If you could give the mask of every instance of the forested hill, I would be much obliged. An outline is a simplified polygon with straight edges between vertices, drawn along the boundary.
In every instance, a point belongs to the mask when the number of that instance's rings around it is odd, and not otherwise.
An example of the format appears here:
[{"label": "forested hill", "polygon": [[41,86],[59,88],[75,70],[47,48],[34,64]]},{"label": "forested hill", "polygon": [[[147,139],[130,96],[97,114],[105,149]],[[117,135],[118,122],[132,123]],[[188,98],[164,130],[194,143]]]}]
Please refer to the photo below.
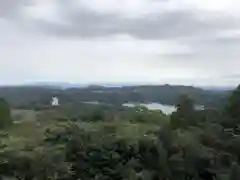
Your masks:
[{"label": "forested hill", "polygon": [[163,104],[172,105],[176,103],[180,95],[185,94],[192,96],[196,103],[210,107],[214,107],[223,105],[226,101],[229,93],[229,91],[224,91],[204,90],[200,88],[196,88],[191,86],[172,86],[168,85],[150,86],[135,86],[113,87],[96,86],[95,85],[82,88],[74,88],[62,89],[55,86],[54,87],[48,86],[32,86],[4,87],[0,87],[0,97],[4,98],[14,106],[40,104],[48,104],[52,96],[58,96],[62,103],[73,102],[83,102],[96,101],[108,103],[113,104],[121,104],[127,102],[158,102]]},{"label": "forested hill", "polygon": [[[197,100],[211,99],[215,102],[226,96],[227,92],[218,93],[189,87],[174,87],[166,86],[150,87],[146,86],[136,87],[108,88],[92,86],[84,89],[70,89],[66,90],[36,87],[0,88],[1,95],[22,106],[21,101],[26,103],[23,109],[14,108],[4,99],[0,97],[0,180],[75,180],[79,179],[88,180],[239,180],[240,174],[240,85],[230,94],[225,106],[221,109],[211,110],[197,110],[190,94],[202,99]],[[115,105],[80,103],[74,103],[83,100],[96,98],[113,103],[129,99],[131,94],[138,94],[137,99],[151,100],[154,98],[164,100],[165,96],[174,97],[181,93],[190,93],[179,97],[175,110],[171,115],[166,115],[161,111],[140,107],[126,107]],[[68,103],[55,108],[44,106],[52,95],[61,96],[60,102]]]}]

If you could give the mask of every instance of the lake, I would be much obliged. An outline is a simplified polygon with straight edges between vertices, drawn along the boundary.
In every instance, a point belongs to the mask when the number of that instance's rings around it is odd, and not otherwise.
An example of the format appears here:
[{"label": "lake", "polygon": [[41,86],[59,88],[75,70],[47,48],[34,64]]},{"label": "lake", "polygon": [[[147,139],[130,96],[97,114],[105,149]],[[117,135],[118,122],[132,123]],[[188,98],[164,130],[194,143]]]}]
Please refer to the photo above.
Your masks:
[{"label": "lake", "polygon": [[[143,106],[149,109],[150,110],[160,110],[164,113],[168,115],[169,115],[176,111],[176,107],[172,105],[166,105],[159,103],[123,103],[125,104],[121,104],[126,107],[130,107]],[[97,101],[93,101],[95,102],[83,102],[89,104],[93,104],[97,105],[100,104],[104,104]],[[200,105],[196,105],[195,108],[197,110],[203,110],[204,108],[204,106]]]},{"label": "lake", "polygon": [[149,109],[150,110],[160,110],[164,112],[164,113],[170,115],[168,114],[172,114],[175,110],[176,112],[176,110],[175,106],[169,105],[165,105],[158,103],[139,103],[141,104],[133,103],[124,103],[123,106],[130,107],[135,107],[141,105],[139,106],[143,106]]},{"label": "lake", "polygon": [[[169,105],[164,105],[160,103],[138,103],[140,104],[136,103],[124,103],[123,106],[128,107],[135,107],[141,105],[139,106],[143,106],[149,109],[150,110],[160,110],[164,113],[168,115],[171,114],[172,114],[172,112],[176,111],[176,110],[175,106]],[[103,104],[103,103],[96,101],[92,101],[94,102],[85,102],[83,103],[90,104],[95,104],[93,105]]]}]

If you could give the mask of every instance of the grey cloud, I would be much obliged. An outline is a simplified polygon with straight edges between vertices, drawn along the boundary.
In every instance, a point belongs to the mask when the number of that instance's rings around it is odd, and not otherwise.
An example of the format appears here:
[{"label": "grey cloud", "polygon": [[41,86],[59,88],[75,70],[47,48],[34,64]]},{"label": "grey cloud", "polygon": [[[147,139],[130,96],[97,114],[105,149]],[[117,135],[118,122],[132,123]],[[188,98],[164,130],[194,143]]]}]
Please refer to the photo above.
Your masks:
[{"label": "grey cloud", "polygon": [[[118,16],[114,14],[103,14],[92,11],[83,7],[75,7],[73,1],[69,0],[70,1],[63,1],[59,6],[63,17],[63,21],[67,22],[67,25],[60,23],[55,23],[43,20],[34,22],[36,29],[48,35],[71,37],[77,37],[84,38],[118,34],[129,34],[132,36],[142,39],[170,39],[191,37],[191,38],[209,35],[213,35],[220,30],[240,27],[238,19],[228,16],[220,16],[211,20],[207,19],[203,20],[199,19],[193,11],[182,10],[178,10],[166,12],[162,12],[151,14],[148,16],[136,18],[129,18]],[[216,14],[209,14],[210,17],[214,15]],[[13,2],[17,0],[9,0]]]},{"label": "grey cloud", "polygon": [[207,39],[202,43],[206,43],[219,46],[228,47],[234,47],[238,46],[239,49],[240,43],[240,36],[234,36],[232,37],[215,37],[214,39],[214,37]]},{"label": "grey cloud", "polygon": [[3,17],[10,17],[17,12],[18,8],[19,8],[21,3],[22,3],[22,0],[0,0],[0,18]]},{"label": "grey cloud", "polygon": [[62,36],[72,37],[76,37],[78,36],[84,38],[84,37],[88,37],[103,36],[117,33],[124,32],[124,27],[126,22],[118,17],[113,15],[112,16],[108,15],[94,14],[96,13],[89,11],[84,10],[86,9],[82,9],[78,12],[69,12],[69,14],[66,14],[65,17],[68,24],[69,25],[65,25],[56,23],[51,23],[44,21],[40,21],[36,22],[36,25],[39,29],[47,34]]},{"label": "grey cloud", "polygon": [[[240,42],[235,44],[236,43],[222,44],[218,44],[215,42],[212,43],[208,41],[200,43],[193,43],[187,44],[193,48],[192,52],[184,53],[178,53],[160,54],[156,56],[154,61],[152,61],[152,62],[154,66],[162,59],[166,60],[170,63],[175,64],[173,63],[177,63],[181,64],[182,63],[190,65],[192,64],[197,67],[199,63],[203,65],[202,66],[210,64],[215,64],[215,66],[217,66],[228,63],[229,67],[230,66],[234,64],[237,65],[240,54],[238,50],[240,47]],[[240,65],[239,61],[238,65]]]},{"label": "grey cloud", "polygon": [[[224,16],[217,14],[209,13],[209,18],[201,19],[195,12],[187,10],[178,10],[149,15],[149,16],[138,18],[129,18],[118,16],[114,14],[101,14],[83,7],[75,8],[71,3],[71,1],[66,2],[62,5],[63,21],[67,22],[66,24],[58,23],[51,23],[47,21],[36,21],[35,26],[39,30],[47,35],[69,38],[71,37],[76,38],[102,37],[102,36],[118,34],[128,34],[137,38],[143,39],[164,40],[164,39],[177,41],[192,48],[192,52],[178,54],[174,53],[158,55],[147,63],[150,67],[160,67],[162,64],[162,60],[166,61],[165,66],[170,68],[176,66],[181,68],[206,69],[213,71],[217,64],[220,71],[224,71],[224,68],[234,66],[235,67],[240,54],[238,50],[240,45],[240,37],[220,37],[216,35],[223,30],[240,29],[239,19],[231,16]],[[237,69],[233,68],[234,73]]]},{"label": "grey cloud", "polygon": [[[2,46],[6,48],[6,44],[13,39],[13,42],[18,41],[22,44],[33,44],[23,52],[18,50],[19,56],[13,58],[12,49],[11,43],[9,46],[9,54],[5,50],[1,50],[7,55],[3,58],[9,60],[29,57],[29,62],[25,64],[31,64],[32,59],[37,59],[36,62],[46,59],[51,58],[56,55],[55,60],[61,59],[65,60],[78,51],[77,45],[65,44],[58,46],[58,39],[67,38],[79,38],[81,41],[83,38],[100,37],[117,34],[127,34],[140,39],[163,40],[172,40],[178,44],[188,47],[193,51],[185,53],[177,53],[173,51],[167,54],[160,50],[161,54],[156,54],[157,50],[145,58],[141,58],[141,48],[136,47],[134,53],[139,51],[139,55],[130,56],[120,53],[121,58],[116,58],[118,62],[125,58],[130,62],[135,59],[142,59],[145,68],[161,73],[161,70],[173,68],[176,73],[176,78],[182,71],[183,75],[188,69],[191,72],[198,71],[198,75],[213,75],[217,74],[219,78],[228,79],[223,82],[228,82],[229,79],[234,79],[234,83],[240,79],[238,73],[238,65],[240,54],[239,50],[240,46],[240,37],[235,36],[229,37],[218,37],[220,31],[235,29],[234,30],[240,29],[239,19],[229,16],[221,16],[214,14],[209,13],[205,19],[199,17],[195,12],[188,10],[178,10],[166,12],[161,12],[144,17],[132,18],[128,18],[111,14],[103,14],[92,11],[83,7],[77,8],[72,4],[73,0],[67,0],[60,6],[62,14],[62,22],[54,22],[46,20],[37,20],[29,21],[31,28],[43,34],[48,38],[50,36],[57,36],[52,46],[49,46],[50,51],[36,47],[34,38],[27,40],[29,30],[23,33],[25,36],[21,39],[21,33],[18,34],[13,31],[9,33],[10,38],[7,37],[5,43],[1,40]],[[21,7],[24,0],[0,0],[0,18],[4,16],[4,19],[9,18],[16,21],[23,26],[27,23],[21,24],[18,12]],[[43,77],[47,77],[52,75],[46,72],[45,65],[41,72],[39,66],[34,64],[29,69],[35,69],[41,74],[49,74]],[[84,58],[88,60],[97,61],[99,57],[90,55]],[[77,75],[66,72],[62,77],[69,74],[69,77]],[[94,55],[94,49],[90,45],[88,48]],[[3,32],[4,36],[10,31],[6,28]],[[131,71],[132,67],[127,63],[126,67]],[[62,67],[75,63],[65,63]],[[153,73],[150,77],[154,79],[156,75]],[[109,57],[108,48],[106,52],[106,57]],[[145,72],[139,70],[139,76]],[[22,79],[28,78],[26,73]],[[119,77],[123,77],[122,70]],[[34,75],[34,71],[27,74]],[[36,52],[29,56],[30,52]],[[66,51],[65,45],[69,46]],[[121,68],[125,68],[125,63]],[[115,78],[111,76],[107,76],[113,79]],[[3,27],[7,25],[0,24]],[[225,76],[232,73],[233,75]],[[145,44],[145,41],[140,42]],[[172,76],[172,71],[169,71]]]},{"label": "grey cloud", "polygon": [[128,34],[138,38],[145,39],[168,39],[190,37],[209,35],[213,35],[220,30],[230,28],[228,27],[236,28],[235,20],[229,19],[222,19],[218,21],[201,21],[196,18],[192,12],[185,12],[183,11],[164,13],[156,15],[152,15],[144,18],[132,19],[124,18],[114,15],[107,15],[97,14],[93,12],[89,11],[85,9],[81,9],[79,12],[72,14],[68,14],[66,18],[70,24],[69,26],[58,24],[52,24],[43,21],[36,23],[37,27],[41,29],[43,32],[56,35],[69,36],[89,37],[96,36],[102,36],[121,33]]},{"label": "grey cloud", "polygon": [[240,79],[240,74],[231,74],[233,75],[222,76],[225,78],[230,78],[230,79],[234,78],[235,80],[235,78]]}]

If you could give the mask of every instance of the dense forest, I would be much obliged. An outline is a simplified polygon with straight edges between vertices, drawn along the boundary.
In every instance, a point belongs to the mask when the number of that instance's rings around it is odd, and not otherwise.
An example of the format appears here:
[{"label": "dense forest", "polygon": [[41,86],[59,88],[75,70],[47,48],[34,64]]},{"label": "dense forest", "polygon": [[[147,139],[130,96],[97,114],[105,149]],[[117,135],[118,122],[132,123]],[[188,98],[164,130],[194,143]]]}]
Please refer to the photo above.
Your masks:
[{"label": "dense forest", "polygon": [[[32,87],[10,87],[0,88],[0,146],[0,178],[5,180],[120,180],[239,180],[240,174],[240,85],[234,91],[223,92],[208,91],[191,87],[177,86],[167,86],[145,86],[114,88],[108,88],[96,86],[81,89],[77,88],[64,90],[48,88]],[[160,102],[166,104],[174,104],[178,110],[170,115],[165,114],[159,110],[151,110],[140,106],[132,108],[120,105],[127,101],[144,102]],[[60,106],[54,107],[49,106],[49,100],[53,96],[58,96],[62,102]],[[194,104],[203,104],[210,107],[203,110],[194,109]],[[96,101],[107,102],[104,104],[85,104],[84,101]]]},{"label": "dense forest", "polygon": [[174,105],[177,101],[179,97],[184,94],[188,94],[190,96],[195,100],[197,105],[203,105],[207,107],[214,108],[223,106],[227,101],[227,97],[230,92],[228,91],[223,91],[205,90],[197,88],[190,86],[172,86],[168,85],[154,86],[134,86],[114,87],[110,87],[96,86],[92,85],[87,87],[81,88],[77,88],[61,89],[57,87],[52,87],[48,86],[44,87],[33,86],[11,87],[0,87],[0,97],[4,98],[13,106],[27,106],[32,107],[36,105],[47,105],[52,96],[58,96],[61,100],[61,104],[97,101],[110,104],[118,104],[120,105],[127,102],[156,102],[168,105]]}]

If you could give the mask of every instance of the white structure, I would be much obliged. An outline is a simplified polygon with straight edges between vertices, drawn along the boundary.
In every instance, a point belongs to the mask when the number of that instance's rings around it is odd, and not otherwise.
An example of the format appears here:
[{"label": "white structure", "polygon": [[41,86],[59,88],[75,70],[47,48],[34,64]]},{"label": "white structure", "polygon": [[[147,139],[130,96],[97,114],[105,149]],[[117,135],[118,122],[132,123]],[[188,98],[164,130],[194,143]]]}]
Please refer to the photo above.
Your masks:
[{"label": "white structure", "polygon": [[52,103],[51,101],[52,106],[59,106],[59,99],[56,97],[52,97]]}]

